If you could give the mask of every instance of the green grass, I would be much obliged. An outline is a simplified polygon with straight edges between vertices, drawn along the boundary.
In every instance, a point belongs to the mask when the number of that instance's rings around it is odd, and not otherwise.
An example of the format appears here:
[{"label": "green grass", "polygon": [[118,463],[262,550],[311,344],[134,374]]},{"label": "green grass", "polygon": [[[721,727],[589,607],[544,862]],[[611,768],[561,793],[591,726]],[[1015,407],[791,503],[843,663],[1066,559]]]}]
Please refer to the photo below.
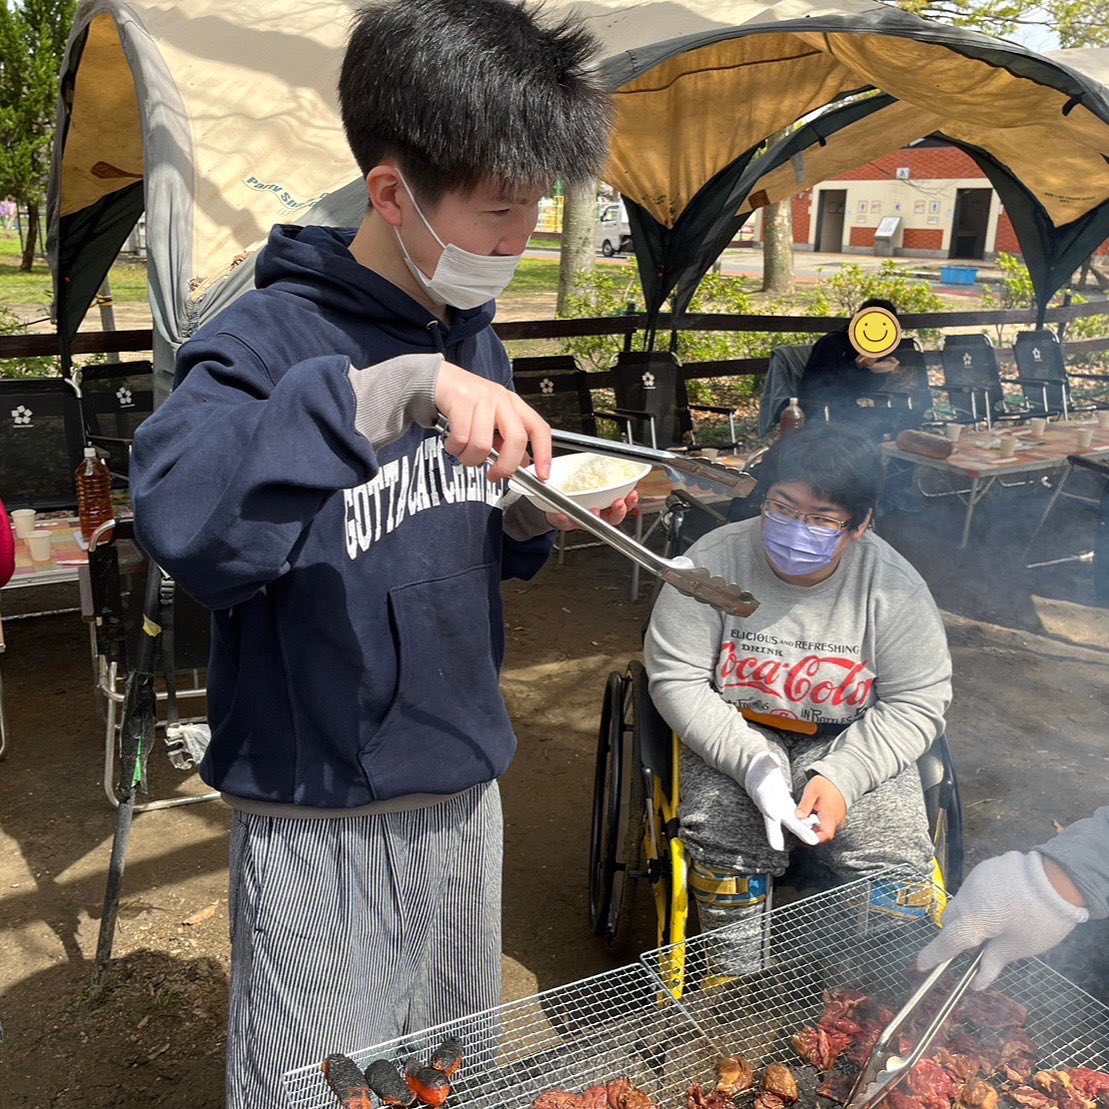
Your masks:
[{"label": "green grass", "polygon": [[561,241],[556,238],[552,238],[540,235],[530,237],[528,246],[532,248],[555,249],[560,249]]},{"label": "green grass", "polygon": [[559,273],[559,262],[555,260],[525,258],[520,262],[514,278],[503,296],[510,297],[514,294],[532,295],[536,294],[557,292]]},{"label": "green grass", "polygon": [[[53,298],[52,277],[48,266],[42,258],[37,258],[30,272],[20,271],[21,254],[19,238],[15,232],[0,232],[0,305],[7,306],[22,305],[49,306]],[[144,303],[149,297],[145,263],[118,262],[112,269],[110,275],[113,298],[118,303]]]}]

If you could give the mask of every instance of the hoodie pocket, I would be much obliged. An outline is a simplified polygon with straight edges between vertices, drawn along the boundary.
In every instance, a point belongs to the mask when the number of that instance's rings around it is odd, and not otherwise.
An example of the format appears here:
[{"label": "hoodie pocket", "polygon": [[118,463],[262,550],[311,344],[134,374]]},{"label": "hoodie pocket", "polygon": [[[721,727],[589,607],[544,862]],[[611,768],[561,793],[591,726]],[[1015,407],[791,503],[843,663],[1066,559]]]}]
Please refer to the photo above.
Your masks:
[{"label": "hoodie pocket", "polygon": [[445,578],[411,584],[389,591],[388,606],[400,666],[395,698],[380,727],[360,754],[360,761],[375,798],[386,799],[410,793],[452,793],[495,778],[506,770],[516,745],[498,681],[502,653],[500,589],[495,567],[485,564]]}]

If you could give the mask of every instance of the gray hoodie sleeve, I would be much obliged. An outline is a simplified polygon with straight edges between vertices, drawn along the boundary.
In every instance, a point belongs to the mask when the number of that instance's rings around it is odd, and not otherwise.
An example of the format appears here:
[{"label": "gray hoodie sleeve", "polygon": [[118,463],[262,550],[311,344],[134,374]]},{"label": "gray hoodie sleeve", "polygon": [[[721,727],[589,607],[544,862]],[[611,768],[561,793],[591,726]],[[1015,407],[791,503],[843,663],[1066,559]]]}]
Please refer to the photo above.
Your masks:
[{"label": "gray hoodie sleeve", "polygon": [[1092,817],[1075,822],[1062,833],[1036,849],[1041,854],[1055,861],[1065,870],[1084,895],[1091,918],[1100,919],[1109,917],[1109,804],[1097,810]]},{"label": "gray hoodie sleeve", "polygon": [[876,614],[876,702],[835,740],[829,753],[810,768],[812,772],[826,777],[841,791],[848,806],[916,761],[943,731],[945,714],[951,700],[951,661],[942,620],[930,594],[924,586],[908,592],[904,602],[883,615]]},{"label": "gray hoodie sleeve", "polygon": [[723,616],[713,608],[681,594],[671,586],[664,585],[655,603],[643,648],[651,696],[659,712],[688,748],[700,756],[709,766],[743,784],[748,766],[755,755],[771,750],[760,732],[750,726],[737,709],[720,696],[713,683],[721,642]]},{"label": "gray hoodie sleeve", "polygon": [[[348,375],[356,400],[355,428],[378,450],[401,437],[412,423],[428,428],[434,426],[438,413],[435,396],[438,374],[445,358],[439,354],[410,354],[396,357],[363,369],[351,368]],[[514,540],[527,541],[552,530],[544,512],[516,493],[508,493],[502,503],[505,534]]]},{"label": "gray hoodie sleeve", "polygon": [[355,428],[378,450],[400,438],[413,423],[427,428],[433,427],[438,413],[435,401],[435,391],[439,372],[444,360],[441,354],[403,354],[366,368],[350,367],[348,377],[355,395]]}]

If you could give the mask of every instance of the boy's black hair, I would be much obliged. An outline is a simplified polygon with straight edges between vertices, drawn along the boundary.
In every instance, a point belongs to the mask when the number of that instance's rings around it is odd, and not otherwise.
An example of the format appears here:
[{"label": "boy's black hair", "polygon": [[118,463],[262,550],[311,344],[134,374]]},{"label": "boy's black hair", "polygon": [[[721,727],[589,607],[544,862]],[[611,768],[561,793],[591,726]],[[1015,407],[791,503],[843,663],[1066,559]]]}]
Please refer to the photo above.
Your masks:
[{"label": "boy's black hair", "polygon": [[411,187],[428,203],[437,203],[447,191],[470,191],[486,178],[510,187],[547,187],[557,178],[572,184],[598,175],[605,161],[612,109],[609,94],[587,67],[598,47],[595,38],[574,18],[543,24],[536,19],[541,10],[522,0],[377,0],[356,13],[339,80],[341,114],[348,142],[364,175],[386,158],[396,157]]},{"label": "boy's black hair", "polygon": [[848,513],[851,526],[858,527],[877,504],[881,492],[883,467],[880,450],[874,442],[854,432],[823,422],[808,425],[779,439],[767,453],[758,469],[759,487],[763,496],[776,483],[795,482],[807,485],[814,494],[842,508]]},{"label": "boy's black hair", "polygon": [[882,298],[870,298],[865,301],[856,309],[856,313],[865,309],[875,307],[885,309],[895,316],[899,315],[893,302]]}]

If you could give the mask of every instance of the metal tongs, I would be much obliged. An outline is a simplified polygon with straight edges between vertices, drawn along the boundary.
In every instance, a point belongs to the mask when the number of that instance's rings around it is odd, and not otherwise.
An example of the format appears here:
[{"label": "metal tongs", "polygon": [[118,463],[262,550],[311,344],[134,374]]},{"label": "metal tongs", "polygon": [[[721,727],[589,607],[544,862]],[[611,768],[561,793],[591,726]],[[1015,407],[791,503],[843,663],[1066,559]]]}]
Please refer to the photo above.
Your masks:
[{"label": "metal tongs", "polygon": [[978,970],[985,951],[980,948],[965,972],[949,991],[943,1002],[911,1051],[903,1058],[890,1049],[891,1042],[951,966],[954,959],[943,962],[931,972],[882,1033],[852,1088],[844,1109],[872,1109],[906,1078],[911,1070],[923,1057],[962,998]]},{"label": "metal tongs", "polygon": [[[751,593],[694,565],[687,559],[667,559],[655,554],[622,531],[582,507],[560,491],[522,468],[513,473],[512,480],[525,491],[539,498],[572,520],[582,528],[632,561],[656,575],[682,593],[725,613],[741,617],[748,617],[758,608],[758,601]],[[447,424],[441,417],[436,424],[436,430],[444,437],[450,432]],[[498,452],[491,450],[489,458],[493,463],[499,458]],[[591,444],[595,441],[589,437],[581,436]]]},{"label": "metal tongs", "polygon": [[602,455],[645,462],[664,469],[676,481],[736,497],[747,498],[754,489],[758,481],[746,467],[739,469],[689,454],[681,454],[618,441],[608,440],[573,432],[551,428],[552,441],[557,444]]}]

